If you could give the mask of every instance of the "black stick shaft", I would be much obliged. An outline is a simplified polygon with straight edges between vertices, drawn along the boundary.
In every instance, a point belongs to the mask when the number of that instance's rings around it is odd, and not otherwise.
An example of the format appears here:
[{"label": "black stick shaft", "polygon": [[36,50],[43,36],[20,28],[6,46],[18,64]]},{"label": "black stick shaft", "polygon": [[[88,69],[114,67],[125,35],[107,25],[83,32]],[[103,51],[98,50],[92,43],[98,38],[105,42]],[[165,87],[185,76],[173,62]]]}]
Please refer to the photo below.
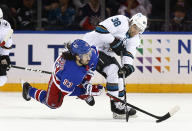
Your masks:
[{"label": "black stick shaft", "polygon": [[53,74],[50,72],[41,70],[33,69],[25,67],[15,66],[16,65],[11,65],[12,68],[20,69],[23,70],[36,72],[48,74]]},{"label": "black stick shaft", "polygon": [[131,104],[127,103],[126,103],[122,100],[108,93],[107,94],[107,95],[113,98],[122,103],[127,105],[128,106],[133,108],[136,109],[136,110],[148,115],[157,119],[161,119],[161,117],[159,116],[157,116],[148,112],[137,107]]},{"label": "black stick shaft", "polygon": [[[124,103],[127,103],[126,90],[125,78],[125,74],[123,71],[123,79],[124,93]],[[128,107],[125,107],[126,119],[127,123],[128,122],[129,116],[129,112],[127,108]],[[123,53],[121,50],[121,64],[123,67]]]}]

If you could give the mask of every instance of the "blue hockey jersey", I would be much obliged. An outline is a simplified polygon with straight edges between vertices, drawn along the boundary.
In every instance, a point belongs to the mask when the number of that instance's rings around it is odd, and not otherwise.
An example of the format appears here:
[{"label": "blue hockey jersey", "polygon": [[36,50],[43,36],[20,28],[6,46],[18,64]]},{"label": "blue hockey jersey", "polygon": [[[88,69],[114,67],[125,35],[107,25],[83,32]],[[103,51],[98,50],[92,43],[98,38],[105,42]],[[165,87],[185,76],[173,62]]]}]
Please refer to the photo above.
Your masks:
[{"label": "blue hockey jersey", "polygon": [[83,79],[87,73],[91,70],[93,71],[97,68],[96,67],[98,60],[98,53],[95,46],[92,46],[91,48],[92,54],[91,58],[87,66],[78,66],[76,62],[72,60],[66,60],[60,56],[57,59],[54,64],[54,70],[52,76],[53,80],[55,84],[61,91],[66,93],[71,96],[77,96],[81,95],[85,93],[85,89],[78,86],[79,85],[82,83]]}]

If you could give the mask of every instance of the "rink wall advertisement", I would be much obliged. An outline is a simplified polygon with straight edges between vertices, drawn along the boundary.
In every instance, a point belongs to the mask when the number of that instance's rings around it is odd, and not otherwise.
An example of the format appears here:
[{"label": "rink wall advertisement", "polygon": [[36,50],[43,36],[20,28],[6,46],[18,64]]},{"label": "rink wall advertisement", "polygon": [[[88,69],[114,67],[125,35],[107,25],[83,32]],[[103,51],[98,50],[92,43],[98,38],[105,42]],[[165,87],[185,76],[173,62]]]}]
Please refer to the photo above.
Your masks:
[{"label": "rink wall advertisement", "polygon": [[[137,49],[137,54],[134,61],[135,72],[130,76],[126,79],[127,87],[127,91],[132,92],[192,92],[192,60],[191,55],[192,51],[191,46],[192,34],[145,34],[141,36],[141,45]],[[10,54],[10,57],[13,65],[49,71],[52,71],[52,66],[55,60],[59,54],[63,51],[64,47],[63,42],[71,42],[76,39],[83,37],[83,33],[77,34],[67,33],[15,33],[13,36],[14,43],[13,48]],[[50,77],[50,75],[26,71],[12,68],[8,73],[8,83],[4,87],[0,87],[0,91],[4,91],[8,90],[13,91],[20,91],[21,89],[20,84],[19,84],[22,79],[40,87],[46,88]],[[104,84],[106,79],[96,72],[92,82],[95,83],[99,83]],[[120,61],[119,57],[116,58]]]}]

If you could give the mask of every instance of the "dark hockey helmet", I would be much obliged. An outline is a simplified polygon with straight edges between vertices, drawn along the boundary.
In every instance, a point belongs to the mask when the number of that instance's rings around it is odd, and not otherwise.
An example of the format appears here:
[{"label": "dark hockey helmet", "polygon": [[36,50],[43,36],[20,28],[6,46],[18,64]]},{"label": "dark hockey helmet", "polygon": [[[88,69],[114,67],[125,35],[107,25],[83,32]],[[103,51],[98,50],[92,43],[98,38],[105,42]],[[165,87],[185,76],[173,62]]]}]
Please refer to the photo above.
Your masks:
[{"label": "dark hockey helmet", "polygon": [[74,55],[75,54],[80,55],[88,53],[91,49],[90,45],[86,42],[82,40],[78,39],[74,41],[70,46],[70,52]]}]

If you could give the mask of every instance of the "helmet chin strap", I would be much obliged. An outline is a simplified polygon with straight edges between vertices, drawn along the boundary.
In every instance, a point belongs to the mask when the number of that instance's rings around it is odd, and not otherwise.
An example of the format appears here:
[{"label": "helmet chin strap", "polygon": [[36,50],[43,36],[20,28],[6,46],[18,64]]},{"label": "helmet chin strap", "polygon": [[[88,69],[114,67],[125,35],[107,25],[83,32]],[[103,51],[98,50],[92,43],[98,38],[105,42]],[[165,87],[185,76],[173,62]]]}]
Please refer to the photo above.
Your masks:
[{"label": "helmet chin strap", "polygon": [[86,63],[86,65],[82,63],[82,55],[79,55],[80,58],[79,63],[84,66],[88,65]]}]

